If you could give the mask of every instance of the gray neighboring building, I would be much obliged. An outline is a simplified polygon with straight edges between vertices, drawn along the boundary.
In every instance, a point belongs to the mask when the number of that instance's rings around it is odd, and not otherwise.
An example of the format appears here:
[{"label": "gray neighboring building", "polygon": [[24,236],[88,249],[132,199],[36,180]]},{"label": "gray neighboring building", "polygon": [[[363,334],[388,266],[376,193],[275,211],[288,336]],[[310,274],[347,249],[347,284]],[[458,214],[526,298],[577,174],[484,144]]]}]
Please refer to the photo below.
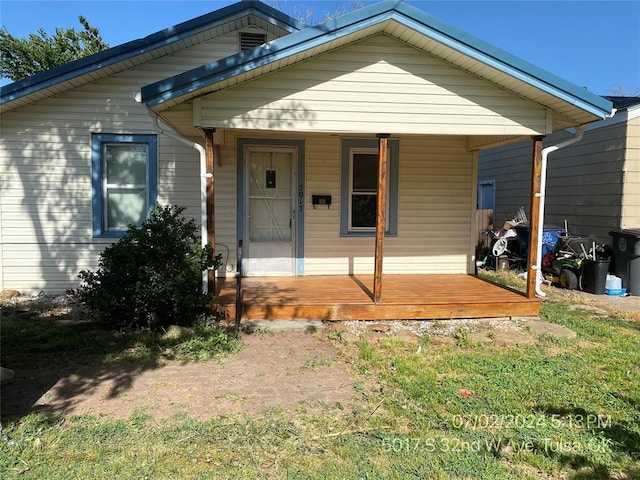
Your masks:
[{"label": "gray neighboring building", "polygon": [[[610,244],[611,238],[608,233],[613,228],[640,228],[640,97],[604,97],[612,101],[617,110],[614,117],[593,123],[587,127],[583,138],[580,142],[550,154],[548,162],[545,217],[544,225],[549,227],[562,226],[566,218],[571,234],[589,237],[599,242]],[[493,208],[495,225],[500,226],[514,212],[522,206],[529,212],[531,172],[531,143],[528,139],[522,142],[481,151],[479,156],[478,189],[478,208]],[[574,136],[573,131],[560,131],[544,138],[544,148]]]}]

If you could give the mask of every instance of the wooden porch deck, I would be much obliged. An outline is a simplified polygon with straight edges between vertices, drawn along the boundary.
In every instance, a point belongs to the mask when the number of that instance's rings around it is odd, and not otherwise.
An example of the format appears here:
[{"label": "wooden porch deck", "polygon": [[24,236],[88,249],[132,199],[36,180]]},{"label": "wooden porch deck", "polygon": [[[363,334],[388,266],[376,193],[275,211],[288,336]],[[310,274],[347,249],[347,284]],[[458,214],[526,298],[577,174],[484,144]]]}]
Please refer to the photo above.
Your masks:
[{"label": "wooden porch deck", "polygon": [[[247,277],[242,279],[242,320],[275,319],[353,320],[368,320],[482,318],[513,316],[539,316],[540,300],[527,298],[522,294],[503,288],[470,275],[385,275],[382,302],[376,305],[373,301],[373,275],[335,276],[262,277]],[[235,319],[236,292],[236,278],[218,278],[216,284],[219,302],[225,308],[228,318]]]}]

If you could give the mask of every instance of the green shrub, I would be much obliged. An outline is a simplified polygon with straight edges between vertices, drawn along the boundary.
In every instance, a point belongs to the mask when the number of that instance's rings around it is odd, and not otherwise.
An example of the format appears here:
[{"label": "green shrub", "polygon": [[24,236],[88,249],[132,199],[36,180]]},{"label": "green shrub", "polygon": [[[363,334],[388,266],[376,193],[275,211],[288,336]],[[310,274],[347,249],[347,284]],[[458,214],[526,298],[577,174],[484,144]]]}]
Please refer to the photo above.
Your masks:
[{"label": "green shrub", "polygon": [[169,325],[191,325],[205,310],[209,297],[202,292],[202,272],[209,267],[218,268],[221,264],[221,255],[214,257],[210,246],[202,247],[198,234],[199,228],[193,220],[186,221],[182,215],[184,207],[156,205],[152,208],[151,217],[140,226],[129,226],[125,236],[116,243],[107,247],[101,255],[97,271],[81,271],[78,276],[83,280],[79,292],[81,299],[98,319],[110,325],[121,328],[158,330]]}]

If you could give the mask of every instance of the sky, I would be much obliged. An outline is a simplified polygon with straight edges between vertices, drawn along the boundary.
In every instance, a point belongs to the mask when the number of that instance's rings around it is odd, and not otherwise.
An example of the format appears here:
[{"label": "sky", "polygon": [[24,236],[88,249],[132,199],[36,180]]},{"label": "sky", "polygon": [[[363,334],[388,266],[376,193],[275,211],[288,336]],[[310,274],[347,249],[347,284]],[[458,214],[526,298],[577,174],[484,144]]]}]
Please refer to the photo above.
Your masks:
[{"label": "sky", "polygon": [[[444,1],[404,0],[429,14],[594,93],[602,95],[640,95],[640,0],[629,1]],[[81,29],[77,19],[78,15],[84,15],[92,26],[98,27],[105,41],[112,47],[136,39],[207,13],[235,2],[231,0],[184,1],[170,0],[83,0],[69,1],[47,0],[0,0],[0,24],[16,37],[24,37],[42,28],[48,33],[54,33],[56,27]],[[376,3],[369,0],[313,0],[307,1],[285,0],[266,0],[268,4],[288,12],[311,12],[317,19],[346,8],[355,3]]]}]

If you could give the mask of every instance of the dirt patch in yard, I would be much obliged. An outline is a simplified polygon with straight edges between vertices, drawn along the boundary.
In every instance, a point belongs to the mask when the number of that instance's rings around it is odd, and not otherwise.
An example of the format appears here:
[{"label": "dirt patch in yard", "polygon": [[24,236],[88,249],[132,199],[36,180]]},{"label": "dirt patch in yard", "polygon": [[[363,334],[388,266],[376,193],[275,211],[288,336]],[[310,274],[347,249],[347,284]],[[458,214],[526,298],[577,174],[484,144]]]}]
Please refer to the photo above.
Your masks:
[{"label": "dirt patch in yard", "polygon": [[597,313],[614,315],[624,319],[633,320],[640,320],[640,296],[622,296],[596,295],[581,291],[575,290],[569,290],[553,287],[548,287],[544,290],[548,292],[551,299],[559,300],[573,305],[577,308],[591,310]]},{"label": "dirt patch in yard", "polygon": [[[495,318],[480,320],[358,322],[336,322],[325,328],[322,324],[301,326],[307,330],[273,330],[269,326],[241,336],[245,349],[218,360],[207,362],[183,362],[160,360],[148,363],[100,363],[81,365],[61,361],[41,369],[17,369],[13,382],[2,386],[2,415],[20,415],[34,411],[48,411],[74,415],[85,414],[127,419],[134,411],[143,411],[158,419],[183,414],[202,419],[237,413],[255,414],[270,409],[302,408],[308,410],[330,406],[347,407],[360,396],[355,387],[360,380],[349,362],[351,354],[340,355],[339,348],[354,351],[362,340],[374,344],[392,337],[409,344],[418,352],[427,353],[429,349],[478,346],[509,348],[536,343],[541,335],[574,339],[576,334],[565,327],[540,321],[536,319]],[[82,320],[62,302],[38,300],[23,309],[20,303],[13,306],[13,314],[28,321],[37,313],[82,327]],[[587,302],[581,297],[576,303],[584,306]]]},{"label": "dirt patch in yard", "polygon": [[501,347],[515,347],[536,342],[540,334],[560,335],[553,328],[569,329],[560,326],[532,320],[503,318],[480,320],[454,320],[443,322],[343,322],[319,329],[314,333],[296,330],[269,331],[242,335],[243,350],[216,361],[202,362],[159,361],[154,363],[127,363],[53,366],[36,370],[17,370],[14,381],[2,388],[2,415],[24,414],[33,411],[45,411],[76,415],[85,414],[127,419],[134,411],[146,412],[156,418],[166,418],[180,413],[202,419],[238,413],[254,414],[270,409],[303,408],[308,411],[329,406],[348,407],[358,394],[353,386],[359,381],[348,362],[349,355],[340,355],[338,348],[364,340],[372,344],[393,337],[413,345],[417,352],[443,346],[482,344]]},{"label": "dirt patch in yard", "polygon": [[101,365],[46,370],[16,371],[15,381],[2,387],[2,415],[9,415],[41,410],[74,414],[106,415],[117,418],[129,417],[136,410],[143,411],[157,418],[163,418],[182,413],[204,419],[214,416],[241,412],[256,413],[271,408],[294,408],[300,406],[311,409],[324,405],[347,404],[355,395],[354,383],[357,381],[331,341],[325,337],[304,332],[288,332],[249,334],[242,337],[245,349],[219,361],[182,363],[178,362],[141,366],[135,364]]}]

